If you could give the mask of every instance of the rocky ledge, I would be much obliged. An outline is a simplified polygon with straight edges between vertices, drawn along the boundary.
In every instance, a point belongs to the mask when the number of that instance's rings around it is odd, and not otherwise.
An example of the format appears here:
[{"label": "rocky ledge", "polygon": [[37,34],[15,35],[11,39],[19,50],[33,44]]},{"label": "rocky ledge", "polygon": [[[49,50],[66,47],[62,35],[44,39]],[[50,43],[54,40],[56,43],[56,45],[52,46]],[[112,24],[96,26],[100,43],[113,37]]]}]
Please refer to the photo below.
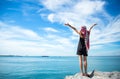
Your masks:
[{"label": "rocky ledge", "polygon": [[90,76],[91,77],[82,76],[81,73],[78,73],[74,75],[66,76],[65,79],[120,79],[120,72],[116,71],[112,72],[105,72],[95,71],[91,71],[93,72],[89,72]]}]

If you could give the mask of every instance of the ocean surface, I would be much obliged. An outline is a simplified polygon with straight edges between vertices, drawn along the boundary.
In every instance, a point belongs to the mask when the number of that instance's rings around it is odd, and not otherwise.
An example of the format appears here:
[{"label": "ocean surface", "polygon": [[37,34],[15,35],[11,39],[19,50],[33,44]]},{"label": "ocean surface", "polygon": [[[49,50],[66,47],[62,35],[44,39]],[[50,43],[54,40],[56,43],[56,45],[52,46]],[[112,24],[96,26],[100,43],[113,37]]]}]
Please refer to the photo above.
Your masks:
[{"label": "ocean surface", "polygon": [[[1,56],[0,59],[0,79],[65,79],[63,78],[67,75],[72,75],[76,73],[80,72],[79,65],[79,58],[77,56],[71,57],[43,57],[37,56],[39,57],[31,56],[32,57],[26,56],[21,57],[17,56],[12,56],[14,57],[9,56],[7,57]],[[99,56],[101,57],[88,57],[88,71],[91,71],[95,69],[95,70],[100,71],[120,71],[120,56],[116,56],[115,58],[114,56],[108,57],[103,56],[105,57]]]}]

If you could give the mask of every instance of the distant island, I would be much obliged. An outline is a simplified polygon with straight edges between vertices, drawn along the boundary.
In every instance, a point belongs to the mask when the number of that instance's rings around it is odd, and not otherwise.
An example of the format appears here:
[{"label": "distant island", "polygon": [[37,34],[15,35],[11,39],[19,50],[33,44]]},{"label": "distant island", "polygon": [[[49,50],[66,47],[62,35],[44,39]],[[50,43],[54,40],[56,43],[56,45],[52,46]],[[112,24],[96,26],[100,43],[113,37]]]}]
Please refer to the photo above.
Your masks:
[{"label": "distant island", "polygon": [[48,56],[40,56],[43,57],[50,57]]}]

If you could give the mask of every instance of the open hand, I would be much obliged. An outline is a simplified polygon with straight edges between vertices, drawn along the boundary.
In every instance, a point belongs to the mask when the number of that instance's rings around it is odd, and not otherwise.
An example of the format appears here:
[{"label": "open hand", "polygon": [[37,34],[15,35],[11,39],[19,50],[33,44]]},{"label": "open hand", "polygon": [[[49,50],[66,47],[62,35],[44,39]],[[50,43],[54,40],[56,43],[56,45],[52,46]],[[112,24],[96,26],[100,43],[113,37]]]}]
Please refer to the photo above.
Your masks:
[{"label": "open hand", "polygon": [[96,23],[94,24],[92,25],[94,26],[98,24]]},{"label": "open hand", "polygon": [[70,24],[69,23],[65,23],[66,26],[70,26]]}]

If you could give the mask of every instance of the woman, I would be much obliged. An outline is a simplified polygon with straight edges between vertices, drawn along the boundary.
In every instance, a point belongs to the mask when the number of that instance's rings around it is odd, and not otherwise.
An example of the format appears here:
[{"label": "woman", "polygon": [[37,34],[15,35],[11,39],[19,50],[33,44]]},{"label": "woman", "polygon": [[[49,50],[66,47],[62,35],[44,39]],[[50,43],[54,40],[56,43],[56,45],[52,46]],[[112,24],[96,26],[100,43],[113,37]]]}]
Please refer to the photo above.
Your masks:
[{"label": "woman", "polygon": [[[88,76],[89,77],[89,74],[87,73],[87,56],[88,56],[88,49],[89,49],[89,36],[92,28],[93,28],[95,25],[97,25],[97,24],[95,24],[90,27],[90,29],[88,30],[86,29],[86,26],[82,26],[80,31],[77,30],[75,27],[71,26],[69,23],[66,23],[65,25],[68,26],[78,33],[77,34],[79,34],[80,35],[79,43],[78,42],[77,55],[79,56],[79,60],[80,60],[80,68],[83,76]],[[83,63],[84,63],[84,69],[83,69]],[[83,71],[84,70],[84,71]]]}]

